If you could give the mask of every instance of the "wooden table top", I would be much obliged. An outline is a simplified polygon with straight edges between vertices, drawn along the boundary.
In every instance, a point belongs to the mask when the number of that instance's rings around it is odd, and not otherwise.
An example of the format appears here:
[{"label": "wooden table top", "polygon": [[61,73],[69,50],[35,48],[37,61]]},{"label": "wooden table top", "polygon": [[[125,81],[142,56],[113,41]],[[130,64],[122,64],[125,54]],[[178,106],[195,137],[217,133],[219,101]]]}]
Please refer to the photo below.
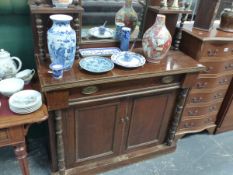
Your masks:
[{"label": "wooden table top", "polygon": [[1,95],[0,96],[1,105],[0,110],[0,128],[4,128],[21,125],[36,123],[46,120],[48,118],[48,114],[47,107],[43,104],[41,108],[38,110],[32,113],[23,115],[14,113],[9,109],[8,98]]},{"label": "wooden table top", "polygon": [[169,51],[166,57],[159,63],[155,64],[146,62],[145,66],[134,69],[130,69],[122,68],[117,66],[111,71],[106,73],[100,74],[94,74],[80,69],[79,64],[79,60],[76,60],[71,70],[64,73],[63,78],[58,80],[52,78],[51,74],[48,73],[48,66],[50,61],[45,62],[41,62],[37,56],[37,60],[38,74],[42,91],[44,92],[56,90],[65,89],[76,87],[94,85],[110,82],[115,82],[124,81],[143,78],[147,78],[159,76],[173,75],[177,74],[188,73],[192,73],[201,71],[205,70],[205,67],[201,65],[190,57],[179,51]]}]

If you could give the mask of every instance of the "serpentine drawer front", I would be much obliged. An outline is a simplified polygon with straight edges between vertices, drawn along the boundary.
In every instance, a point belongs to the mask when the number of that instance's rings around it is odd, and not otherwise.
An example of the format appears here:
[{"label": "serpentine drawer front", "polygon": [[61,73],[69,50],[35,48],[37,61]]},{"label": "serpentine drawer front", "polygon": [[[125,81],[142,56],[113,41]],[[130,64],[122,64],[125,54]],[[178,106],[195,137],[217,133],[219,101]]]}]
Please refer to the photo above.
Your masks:
[{"label": "serpentine drawer front", "polygon": [[229,85],[231,81],[232,77],[232,75],[225,75],[227,76],[222,76],[217,78],[213,77],[214,78],[200,78],[198,79],[196,84],[194,88],[195,89],[203,89],[214,88],[226,85]]},{"label": "serpentine drawer front", "polygon": [[188,119],[181,121],[179,128],[180,128],[180,131],[191,130],[196,130],[200,129],[200,130],[207,125],[214,124],[214,123],[216,119],[216,115],[212,115],[202,118]]},{"label": "serpentine drawer front", "polygon": [[195,117],[211,113],[217,113],[217,112],[219,109],[221,105],[222,101],[222,100],[219,102],[215,103],[211,103],[195,107],[189,107],[187,106],[184,110],[183,115],[185,118],[190,117]]},{"label": "serpentine drawer front", "polygon": [[224,42],[220,43],[205,43],[203,49],[201,56],[204,57],[211,57],[209,58],[216,57],[228,57],[233,56],[233,47],[231,42]]},{"label": "serpentine drawer front", "polygon": [[214,92],[212,91],[202,92],[204,91],[199,92],[191,91],[187,100],[187,105],[191,104],[195,105],[193,104],[205,103],[215,101],[221,99],[223,99],[225,95],[227,87],[223,89],[215,90]]},{"label": "serpentine drawer front", "polygon": [[216,74],[224,72],[233,72],[233,59],[229,60],[227,60],[223,62],[224,61],[208,62],[200,61],[201,63],[207,67],[207,70],[202,72],[204,74]]}]

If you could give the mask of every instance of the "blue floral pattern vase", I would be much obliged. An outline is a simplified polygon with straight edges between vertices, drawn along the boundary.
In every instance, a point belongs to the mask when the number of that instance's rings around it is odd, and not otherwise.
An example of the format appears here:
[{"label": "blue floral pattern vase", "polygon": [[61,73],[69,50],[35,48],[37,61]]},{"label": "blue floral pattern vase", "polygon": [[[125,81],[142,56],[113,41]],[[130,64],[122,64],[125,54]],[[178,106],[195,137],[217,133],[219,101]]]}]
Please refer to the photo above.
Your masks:
[{"label": "blue floral pattern vase", "polygon": [[71,69],[74,62],[75,57],[76,43],[76,35],[75,31],[71,28],[70,23],[70,22],[73,18],[72,17],[67,15],[58,14],[56,15],[51,15],[50,18],[53,22],[53,23],[52,27],[48,30],[47,35],[47,41],[50,58],[52,63],[57,64],[62,64],[64,68],[64,70],[69,70]]}]

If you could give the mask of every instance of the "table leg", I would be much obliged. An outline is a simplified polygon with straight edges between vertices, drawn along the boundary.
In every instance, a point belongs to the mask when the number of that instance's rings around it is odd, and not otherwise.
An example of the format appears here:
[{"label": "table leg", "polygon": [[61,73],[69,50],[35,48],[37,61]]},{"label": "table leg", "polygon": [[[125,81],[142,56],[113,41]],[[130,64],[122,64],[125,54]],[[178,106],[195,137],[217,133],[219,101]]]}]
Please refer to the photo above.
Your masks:
[{"label": "table leg", "polygon": [[25,143],[21,143],[15,146],[15,151],[14,149],[16,157],[19,162],[20,167],[23,175],[29,175],[29,169],[27,160],[27,156],[26,147]]}]

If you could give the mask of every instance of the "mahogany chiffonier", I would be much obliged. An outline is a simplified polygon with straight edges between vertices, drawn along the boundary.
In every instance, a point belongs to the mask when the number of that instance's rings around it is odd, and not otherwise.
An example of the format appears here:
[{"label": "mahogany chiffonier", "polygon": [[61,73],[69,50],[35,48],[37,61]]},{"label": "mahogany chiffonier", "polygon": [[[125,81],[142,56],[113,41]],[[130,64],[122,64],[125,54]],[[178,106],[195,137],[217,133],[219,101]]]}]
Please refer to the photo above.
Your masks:
[{"label": "mahogany chiffonier", "polygon": [[181,50],[196,60],[201,64],[207,67],[207,70],[200,73],[198,77],[198,80],[195,85],[191,90],[189,94],[178,130],[176,134],[177,138],[181,137],[187,133],[199,132],[204,130],[208,130],[211,134],[215,129],[216,125],[216,121],[217,115],[221,106],[230,83],[232,78],[233,68],[233,34],[224,32],[214,29],[208,32],[203,31],[195,29],[184,29],[182,39],[181,46]]},{"label": "mahogany chiffonier", "polygon": [[205,70],[206,68],[188,56],[179,51],[170,51],[165,59],[158,64],[151,64],[147,63],[142,67],[135,69],[124,69],[116,66],[112,71],[102,74],[91,74],[80,69],[78,64],[80,60],[76,60],[71,70],[64,73],[63,79],[57,80],[53,79],[48,72],[48,66],[49,62],[44,62],[36,56],[38,73],[41,89],[44,94],[50,114],[49,121],[50,140],[52,164],[52,171],[62,174],[92,174],[142,159],[155,154],[160,154],[174,150],[176,145],[173,141],[188,91],[195,82],[199,71]]}]

